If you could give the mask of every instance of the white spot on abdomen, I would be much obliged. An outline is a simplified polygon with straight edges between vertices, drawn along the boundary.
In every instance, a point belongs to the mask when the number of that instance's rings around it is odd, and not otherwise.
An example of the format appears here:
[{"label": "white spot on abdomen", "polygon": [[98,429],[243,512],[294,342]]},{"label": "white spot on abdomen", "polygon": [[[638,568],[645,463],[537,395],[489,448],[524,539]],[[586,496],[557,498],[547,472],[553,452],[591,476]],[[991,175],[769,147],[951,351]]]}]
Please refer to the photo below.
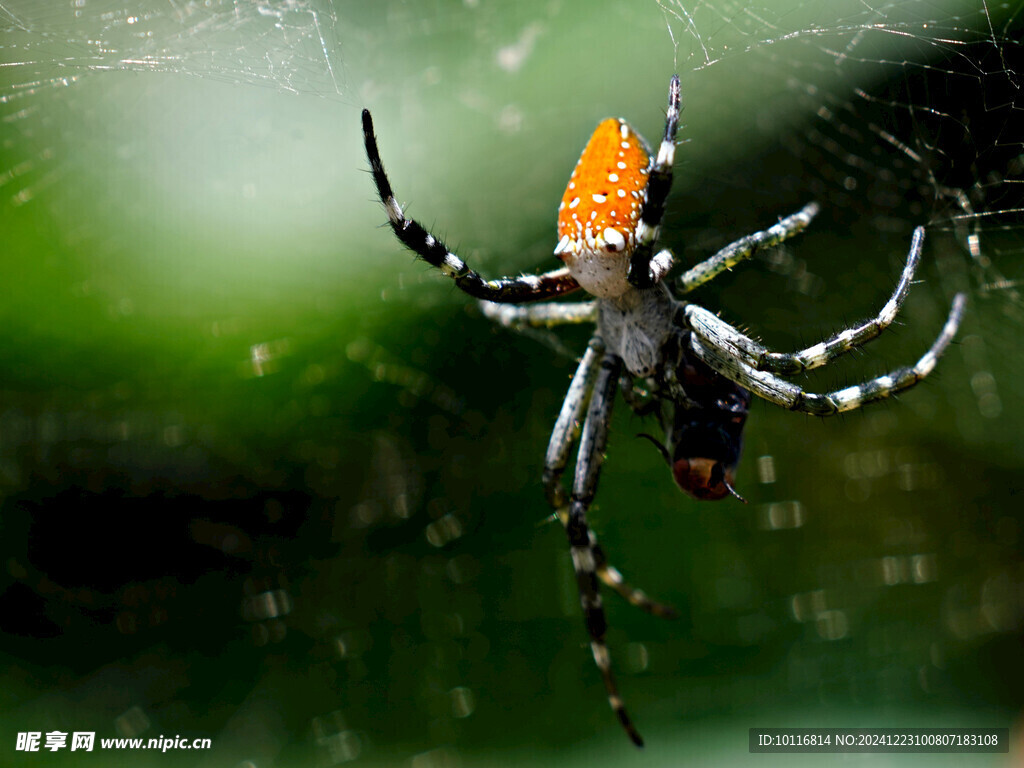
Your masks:
[{"label": "white spot on abdomen", "polygon": [[602,234],[603,239],[608,249],[612,251],[620,251],[624,249],[626,244],[625,239],[618,230],[611,228],[606,228]]}]

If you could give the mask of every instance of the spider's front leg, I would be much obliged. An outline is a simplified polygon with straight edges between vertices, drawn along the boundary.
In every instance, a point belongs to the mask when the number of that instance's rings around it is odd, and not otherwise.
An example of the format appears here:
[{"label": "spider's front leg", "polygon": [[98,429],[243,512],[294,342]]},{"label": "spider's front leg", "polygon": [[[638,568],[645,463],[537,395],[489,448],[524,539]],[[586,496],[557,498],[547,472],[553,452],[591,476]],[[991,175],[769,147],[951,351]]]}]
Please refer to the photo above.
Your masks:
[{"label": "spider's front leg", "polygon": [[362,113],[362,124],[365,148],[379,196],[386,210],[390,224],[399,240],[408,248],[454,281],[459,288],[476,298],[494,302],[516,303],[557,297],[577,290],[579,286],[566,267],[539,275],[523,275],[513,278],[505,277],[494,280],[487,280],[468,267],[463,260],[449,250],[442,241],[431,234],[417,221],[407,218],[396,200],[381,160],[370,112],[364,109]]},{"label": "spider's front leg", "polygon": [[670,81],[668,104],[665,129],[658,153],[651,167],[646,192],[646,199],[635,233],[637,244],[631,258],[627,274],[627,281],[636,288],[649,288],[657,284],[671,269],[673,262],[672,252],[666,249],[654,255],[654,247],[658,239],[666,201],[671,188],[676,136],[678,130],[681,107],[681,87],[678,75],[673,75]]}]

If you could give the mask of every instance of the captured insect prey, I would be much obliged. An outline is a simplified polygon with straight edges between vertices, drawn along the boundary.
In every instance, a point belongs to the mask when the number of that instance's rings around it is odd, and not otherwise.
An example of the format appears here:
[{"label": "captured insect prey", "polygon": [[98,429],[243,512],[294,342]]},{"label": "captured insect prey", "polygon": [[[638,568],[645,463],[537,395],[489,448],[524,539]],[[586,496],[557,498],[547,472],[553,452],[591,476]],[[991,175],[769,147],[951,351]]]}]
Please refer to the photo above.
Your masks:
[{"label": "captured insect prey", "polygon": [[[679,298],[747,259],[802,232],[820,211],[813,202],[764,230],[739,239],[675,278],[670,289],[667,279],[675,260],[670,249],[657,249],[662,218],[671,185],[681,101],[679,77],[671,77],[664,133],[656,154],[624,119],[607,119],[598,125],[575,167],[558,210],[558,241],[554,251],[564,266],[542,274],[484,279],[419,223],[405,217],[383,168],[369,110],[362,111],[363,134],[373,179],[395,235],[407,247],[481,302],[483,314],[510,328],[594,322],[597,328],[581,359],[557,417],[544,460],[543,485],[546,498],[566,530],[591,649],[616,717],[637,747],[643,743],[626,710],[612,672],[599,581],[636,606],[656,615],[673,616],[675,611],[627,584],[605,555],[586,519],[596,490],[617,390],[633,411],[658,417],[664,436],[643,435],[657,446],[679,488],[698,500],[741,497],[735,486],[743,431],[752,394],[793,411],[825,416],[856,409],[910,388],[927,376],[956,334],[967,298],[956,294],[944,326],[930,348],[914,365],[829,393],[810,393],[782,377],[820,367],[873,339],[892,323],[907,295],[923,252],[924,228],[914,230],[906,263],[895,290],[875,317],[808,348],[789,353],[771,351],[703,307]],[[526,303],[563,296],[580,288],[594,298],[581,302]],[[575,448],[576,462],[570,493],[561,480]]]}]

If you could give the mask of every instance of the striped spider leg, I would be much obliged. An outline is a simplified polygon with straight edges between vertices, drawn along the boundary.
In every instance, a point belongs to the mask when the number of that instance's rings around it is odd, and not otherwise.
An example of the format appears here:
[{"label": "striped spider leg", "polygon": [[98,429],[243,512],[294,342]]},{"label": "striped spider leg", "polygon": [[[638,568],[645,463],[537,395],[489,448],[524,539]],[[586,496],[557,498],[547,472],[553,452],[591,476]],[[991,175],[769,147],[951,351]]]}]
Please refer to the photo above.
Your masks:
[{"label": "striped spider leg", "polygon": [[[611,668],[610,654],[605,641],[607,623],[598,585],[599,576],[613,586],[623,587],[616,570],[611,572],[594,535],[587,524],[586,513],[595,495],[606,443],[616,384],[622,365],[621,359],[606,352],[600,338],[594,337],[584,354],[565,399],[550,440],[545,460],[544,481],[546,495],[566,529],[586,626],[590,639],[592,653],[605,685],[610,706],[634,744],[643,747],[643,741],[633,725],[620,696]],[[579,445],[571,495],[567,503],[560,481],[578,433]],[[638,604],[655,607],[642,593],[638,593]],[[580,429],[580,416],[585,415]]]},{"label": "striped spider leg", "polygon": [[930,373],[957,332],[966,304],[966,294],[958,293],[954,298],[944,327],[928,351],[914,366],[901,368],[863,383],[825,394],[811,393],[781,378],[777,374],[794,374],[823,366],[880,335],[894,320],[907,295],[920,259],[924,238],[924,227],[917,227],[914,233],[906,265],[894,292],[876,317],[801,351],[790,353],[772,352],[707,310],[694,304],[687,304],[684,310],[686,326],[692,330],[690,348],[698,358],[725,377],[747,388],[756,395],[785,408],[821,416],[827,416],[855,409],[912,387]]},{"label": "striped spider leg", "polygon": [[[627,714],[611,670],[610,655],[604,640],[606,621],[595,576],[629,603],[655,616],[674,618],[679,614],[670,606],[653,600],[643,591],[626,582],[620,571],[610,564],[593,531],[586,524],[585,511],[595,492],[603,447],[599,451],[596,443],[580,444],[577,460],[577,476],[571,502],[560,482],[582,429],[591,424],[589,434],[595,434],[597,419],[606,426],[611,414],[613,391],[605,391],[609,385],[601,381],[601,408],[592,419],[589,409],[604,364],[622,366],[614,357],[605,355],[603,342],[596,335],[591,340],[573,378],[550,438],[545,458],[543,480],[547,501],[568,533],[586,627],[591,637],[592,652],[605,684],[611,707],[635,744],[642,745],[642,740]],[[480,302],[481,308],[487,317],[505,326],[517,329],[596,321],[597,309],[595,302],[564,303],[558,302],[519,306]],[[626,374],[619,377],[623,387],[630,378]]]},{"label": "striped spider leg", "polygon": [[664,249],[654,255],[654,247],[660,234],[660,224],[664,214],[666,200],[671,189],[676,137],[681,109],[681,87],[678,77],[674,76],[670,82],[669,95],[665,129],[658,153],[651,165],[645,190],[641,216],[635,234],[637,244],[631,258],[627,278],[630,284],[637,288],[649,288],[658,283],[671,270],[674,259],[670,250]]},{"label": "striped spider leg", "polygon": [[711,280],[723,272],[731,269],[742,261],[748,260],[761,250],[778,245],[806,229],[819,211],[819,204],[811,202],[799,211],[782,219],[775,225],[765,230],[748,235],[728,245],[709,258],[691,268],[678,278],[676,285],[677,292],[685,294]]},{"label": "striped spider leg", "polygon": [[[572,381],[550,439],[545,461],[543,479],[546,497],[556,516],[566,526],[569,519],[568,505],[560,481],[578,436],[583,415],[592,392],[599,353],[605,348],[599,337],[593,337]],[[479,303],[485,316],[506,327],[517,329],[594,322],[597,316],[597,302],[554,302],[520,306],[483,302]],[[626,582],[619,571],[609,563],[592,530],[590,536],[597,574],[602,581],[630,603],[653,615],[675,618],[678,614],[672,607],[652,600],[645,593]],[[636,412],[644,416],[655,408],[656,401],[640,403],[633,395],[633,378],[624,373],[619,380],[624,398]]]},{"label": "striped spider leg", "polygon": [[[610,565],[594,533],[587,524],[586,512],[595,495],[606,442],[617,380],[622,370],[622,361],[617,356],[606,353],[603,342],[595,335],[581,360],[565,398],[550,439],[545,459],[543,481],[547,500],[566,529],[592,653],[605,685],[610,705],[628,735],[638,747],[644,743],[629,718],[612,672],[610,654],[604,639],[607,624],[597,579],[602,581],[630,603],[654,615],[671,618],[677,615],[673,608],[650,599],[644,592],[629,585],[617,569]],[[577,439],[579,443],[571,497],[567,499],[561,480]]]},{"label": "striped spider leg", "polygon": [[370,112],[364,109],[362,113],[362,125],[365,149],[370,163],[372,175],[380,198],[388,215],[389,223],[400,242],[420,257],[452,279],[461,290],[476,298],[489,301],[515,303],[553,298],[577,290],[580,286],[565,267],[539,275],[524,275],[487,280],[468,267],[463,260],[449,250],[442,241],[431,234],[417,221],[407,218],[396,200],[381,160]]},{"label": "striped spider leg", "polygon": [[531,327],[538,328],[550,328],[558,325],[597,322],[597,303],[593,301],[579,302],[551,302],[522,305],[501,304],[496,302],[480,301],[479,305],[483,314],[493,321],[505,327],[520,330]]}]

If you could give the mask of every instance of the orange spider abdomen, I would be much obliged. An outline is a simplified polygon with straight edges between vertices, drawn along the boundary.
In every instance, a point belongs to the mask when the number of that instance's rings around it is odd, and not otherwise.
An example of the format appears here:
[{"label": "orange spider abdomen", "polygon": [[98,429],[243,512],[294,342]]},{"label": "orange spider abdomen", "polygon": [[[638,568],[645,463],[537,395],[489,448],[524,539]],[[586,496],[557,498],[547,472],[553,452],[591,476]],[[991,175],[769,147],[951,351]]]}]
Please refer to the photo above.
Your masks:
[{"label": "orange spider abdomen", "polygon": [[624,274],[618,275],[636,244],[635,235],[645,201],[651,157],[642,138],[623,119],[606,119],[598,125],[584,150],[571,176],[559,207],[558,224],[559,242],[555,252],[566,264],[585,290],[599,296],[614,296],[626,289]]}]

